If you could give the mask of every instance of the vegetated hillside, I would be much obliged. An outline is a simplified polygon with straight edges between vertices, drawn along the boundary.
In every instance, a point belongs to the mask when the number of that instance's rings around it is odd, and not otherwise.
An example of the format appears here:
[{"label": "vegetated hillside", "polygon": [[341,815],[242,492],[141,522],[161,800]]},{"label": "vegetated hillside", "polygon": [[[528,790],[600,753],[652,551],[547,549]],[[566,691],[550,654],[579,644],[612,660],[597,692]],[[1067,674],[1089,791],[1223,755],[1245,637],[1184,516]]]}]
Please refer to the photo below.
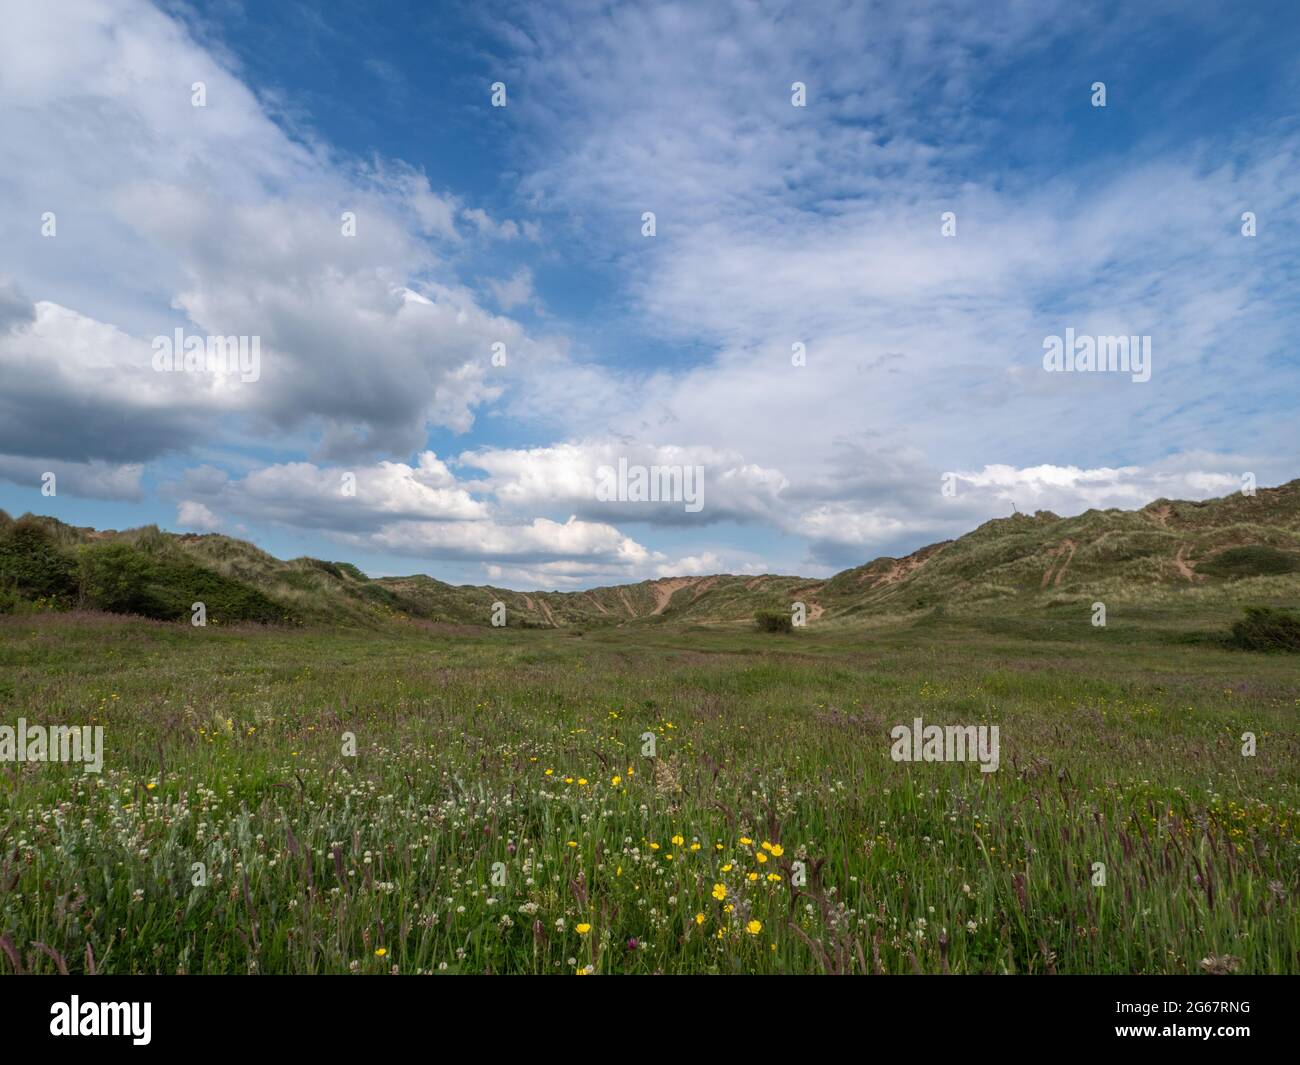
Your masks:
[{"label": "vegetated hillside", "polygon": [[1202,502],[1159,500],[1137,511],[1093,510],[1069,519],[1045,512],[992,520],[958,539],[929,545],[901,559],[881,558],[823,580],[773,575],[676,577],[577,592],[517,592],[486,586],[453,586],[424,575],[371,579],[350,563],[311,559],[279,560],[246,542],[217,534],[168,534],[151,527],[119,533],[72,527],[51,518],[27,515],[15,521],[0,510],[0,611],[85,607],[176,620],[189,617],[192,602],[205,602],[210,623],[255,622],[365,624],[412,620],[487,625],[496,602],[504,603],[509,626],[556,627],[683,621],[703,624],[751,620],[757,610],[805,602],[809,624],[863,615],[903,613],[1020,597],[1035,605],[1057,605],[1101,598],[1141,596],[1162,589],[1254,588],[1273,597],[1300,594],[1300,479],[1276,488]]}]

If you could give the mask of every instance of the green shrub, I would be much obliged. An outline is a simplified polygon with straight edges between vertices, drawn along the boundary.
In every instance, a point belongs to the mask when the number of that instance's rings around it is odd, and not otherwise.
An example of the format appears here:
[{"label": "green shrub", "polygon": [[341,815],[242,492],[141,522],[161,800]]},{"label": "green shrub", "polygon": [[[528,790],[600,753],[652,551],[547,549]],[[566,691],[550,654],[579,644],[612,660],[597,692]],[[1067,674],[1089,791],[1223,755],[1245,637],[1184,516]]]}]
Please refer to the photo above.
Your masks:
[{"label": "green shrub", "polygon": [[60,549],[54,537],[40,521],[25,517],[6,526],[0,533],[0,587],[5,587],[25,598],[32,599],[43,597],[61,601],[71,600],[77,591],[76,566],[72,557]]},{"label": "green shrub", "polygon": [[1262,545],[1252,545],[1227,549],[1197,565],[1196,573],[1227,578],[1278,575],[1300,571],[1300,558],[1273,547]]},{"label": "green shrub", "polygon": [[759,609],[755,614],[756,625],[760,632],[793,632],[793,622],[791,612],[777,609]]},{"label": "green shrub", "polygon": [[160,617],[160,606],[152,596],[149,588],[152,576],[150,559],[143,553],[124,543],[108,543],[91,546],[82,551],[80,561],[81,589],[83,600],[94,608],[114,613],[142,614],[153,617]]},{"label": "green shrub", "polygon": [[1235,646],[1251,651],[1274,652],[1285,651],[1300,652],[1300,617],[1288,611],[1264,607],[1246,607],[1246,618],[1235,623],[1232,628],[1231,641]]},{"label": "green shrub", "polygon": [[84,550],[81,558],[82,592],[86,601],[96,608],[110,612],[138,614],[161,620],[189,619],[193,602],[204,602],[209,623],[259,622],[266,623],[295,621],[294,615],[255,588],[181,557],[175,557],[123,543],[94,545]]}]

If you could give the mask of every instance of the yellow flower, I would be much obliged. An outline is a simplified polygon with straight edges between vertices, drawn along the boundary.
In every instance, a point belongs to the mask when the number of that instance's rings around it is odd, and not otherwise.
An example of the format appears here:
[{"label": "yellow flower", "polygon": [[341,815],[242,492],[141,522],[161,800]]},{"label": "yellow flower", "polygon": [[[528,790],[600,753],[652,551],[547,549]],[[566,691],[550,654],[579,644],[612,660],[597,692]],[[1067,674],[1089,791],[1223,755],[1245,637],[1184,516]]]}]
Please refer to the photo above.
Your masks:
[{"label": "yellow flower", "polygon": [[733,913],[735,908],[733,904],[729,904],[724,907],[724,912],[728,914]]},{"label": "yellow flower", "polygon": [[616,775],[612,777],[611,782],[614,787],[618,787],[621,783],[622,779],[620,775]]},{"label": "yellow flower", "polygon": [[697,842],[693,842],[689,848],[691,852],[696,852],[701,849],[701,845]]},{"label": "yellow flower", "polygon": [[782,846],[778,844],[773,844],[770,849],[770,853],[775,857],[779,857],[782,856],[784,852]]},{"label": "yellow flower", "polygon": [[702,926],[705,921],[705,916],[702,912],[695,914],[695,922],[698,926]]},{"label": "yellow flower", "polygon": [[585,935],[590,931],[591,925],[588,923],[580,923],[575,926],[575,931],[580,935]]},{"label": "yellow flower", "polygon": [[758,877],[758,872],[751,872],[747,875],[747,879],[751,882],[757,881]]},{"label": "yellow flower", "polygon": [[585,778],[579,778],[577,783],[581,786],[585,786],[588,784],[588,780]]},{"label": "yellow flower", "polygon": [[739,841],[741,845],[750,846],[753,842],[753,840],[747,837],[741,837]]},{"label": "yellow flower", "polygon": [[684,842],[684,838],[679,834],[672,836],[671,841],[675,846],[681,846]]},{"label": "yellow flower", "polygon": [[545,776],[553,776],[554,772],[553,768],[549,768],[545,770]]},{"label": "yellow flower", "polygon": [[724,873],[730,872],[734,867],[732,863],[727,863],[721,867],[721,871]]},{"label": "yellow flower", "polygon": [[154,782],[150,782],[146,785],[146,789],[150,791],[154,790],[158,785]]},{"label": "yellow flower", "polygon": [[381,958],[387,956],[387,949],[382,947],[376,949],[374,953],[376,957],[380,957]]},{"label": "yellow flower", "polygon": [[756,935],[760,933],[762,929],[762,925],[761,922],[755,919],[751,919],[746,926],[747,933],[751,935]]},{"label": "yellow flower", "polygon": [[769,841],[764,841],[761,845],[761,849],[768,851],[772,850],[772,845]]},{"label": "yellow flower", "polygon": [[760,852],[756,854],[756,858],[759,864],[766,863],[768,859],[765,853]]},{"label": "yellow flower", "polygon": [[574,841],[571,840],[566,843],[571,848],[576,848],[578,844]]},{"label": "yellow flower", "polygon": [[651,851],[657,851],[660,849],[660,845],[656,841],[649,844]]},{"label": "yellow flower", "polygon": [[726,889],[725,884],[717,883],[713,886],[712,893],[712,897],[720,901],[726,898]]},{"label": "yellow flower", "polygon": [[568,784],[572,784],[574,781],[574,777],[564,777],[564,783]]},{"label": "yellow flower", "polygon": [[781,882],[781,877],[779,874],[771,873],[765,878],[770,882]]}]

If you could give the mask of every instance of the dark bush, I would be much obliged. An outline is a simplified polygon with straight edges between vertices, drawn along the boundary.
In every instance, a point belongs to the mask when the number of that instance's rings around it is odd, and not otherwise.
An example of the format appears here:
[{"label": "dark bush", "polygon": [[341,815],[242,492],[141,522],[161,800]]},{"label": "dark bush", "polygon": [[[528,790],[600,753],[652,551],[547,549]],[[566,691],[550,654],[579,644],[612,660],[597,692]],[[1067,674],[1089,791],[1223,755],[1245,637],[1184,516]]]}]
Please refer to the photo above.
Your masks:
[{"label": "dark bush", "polygon": [[793,632],[793,620],[790,612],[777,609],[760,609],[755,614],[756,625],[760,632]]},{"label": "dark bush", "polygon": [[1197,573],[1227,578],[1238,578],[1277,575],[1300,571],[1300,558],[1294,555],[1269,546],[1253,545],[1227,549],[1195,566]]},{"label": "dark bush", "polygon": [[124,543],[109,543],[87,547],[81,554],[80,562],[82,595],[87,604],[97,609],[115,613],[141,614],[152,617],[163,617],[163,607],[151,593],[152,567],[149,556]]},{"label": "dark bush", "polygon": [[122,543],[95,545],[84,550],[81,558],[82,594],[89,605],[109,612],[137,614],[161,620],[188,620],[194,602],[204,602],[209,623],[232,623],[244,621],[270,623],[295,621],[294,613],[271,600],[257,589],[199,565],[186,558],[171,557]]},{"label": "dark bush", "polygon": [[1300,652],[1300,617],[1288,611],[1264,607],[1246,607],[1246,617],[1232,625],[1231,642],[1236,646],[1246,650],[1268,652]]},{"label": "dark bush", "polygon": [[42,597],[67,601],[75,595],[77,587],[75,562],[71,556],[60,549],[54,537],[41,522],[22,517],[0,531],[0,585],[25,598],[33,599]]}]

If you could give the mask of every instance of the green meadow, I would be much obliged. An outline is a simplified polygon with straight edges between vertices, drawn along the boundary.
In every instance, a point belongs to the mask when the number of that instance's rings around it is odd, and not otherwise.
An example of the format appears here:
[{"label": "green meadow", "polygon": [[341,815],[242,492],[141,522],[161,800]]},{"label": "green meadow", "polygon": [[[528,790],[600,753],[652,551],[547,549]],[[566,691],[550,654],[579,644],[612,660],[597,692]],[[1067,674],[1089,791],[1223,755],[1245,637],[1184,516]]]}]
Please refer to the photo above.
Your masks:
[{"label": "green meadow", "polygon": [[[103,772],[57,763],[0,762],[0,971],[123,973],[1020,973],[1293,973],[1299,970],[1300,674],[1295,655],[1235,651],[1216,637],[1239,612],[1166,596],[1112,606],[1106,628],[1093,628],[1087,610],[1016,606],[818,624],[783,635],[746,625],[647,624],[548,630],[408,622],[375,628],[194,626],[71,611],[0,617],[0,724],[103,726]],[[1000,765],[892,761],[890,729],[920,717],[928,724],[998,725]]]}]

